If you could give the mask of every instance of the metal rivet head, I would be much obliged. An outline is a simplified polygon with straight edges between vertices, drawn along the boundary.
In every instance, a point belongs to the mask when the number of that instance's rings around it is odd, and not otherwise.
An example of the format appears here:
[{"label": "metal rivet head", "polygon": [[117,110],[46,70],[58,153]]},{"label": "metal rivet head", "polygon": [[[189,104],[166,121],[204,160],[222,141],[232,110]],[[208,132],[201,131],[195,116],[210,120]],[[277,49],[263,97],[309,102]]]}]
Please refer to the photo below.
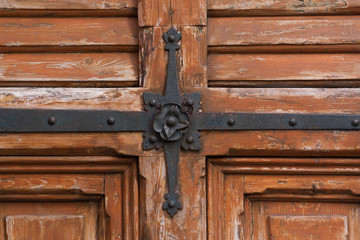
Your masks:
[{"label": "metal rivet head", "polygon": [[114,117],[109,117],[107,121],[108,125],[114,125],[115,124],[115,120]]},{"label": "metal rivet head", "polygon": [[194,103],[193,100],[189,99],[186,101],[186,105],[190,107],[191,105],[192,107]]},{"label": "metal rivet head", "polygon": [[186,141],[188,144],[192,144],[194,142],[194,138],[192,136],[188,136],[186,139]]},{"label": "metal rivet head", "polygon": [[156,100],[154,99],[152,99],[149,103],[151,107],[155,107],[157,104]]},{"label": "metal rivet head", "polygon": [[48,118],[48,124],[50,125],[54,125],[56,122],[56,118],[53,116],[52,116]]},{"label": "metal rivet head", "polygon": [[174,208],[176,204],[177,203],[173,200],[172,199],[169,203],[169,207]]},{"label": "metal rivet head", "polygon": [[176,125],[177,121],[177,119],[173,116],[171,116],[167,118],[166,123],[167,126],[172,127]]},{"label": "metal rivet head", "polygon": [[175,36],[171,34],[171,35],[168,36],[169,43],[170,42],[174,42],[175,40]]},{"label": "metal rivet head", "polygon": [[356,119],[352,121],[352,125],[356,127],[357,126],[359,126],[359,121],[360,120]]},{"label": "metal rivet head", "polygon": [[153,135],[151,136],[150,136],[149,140],[151,143],[155,143],[157,141],[157,137]]},{"label": "metal rivet head", "polygon": [[233,119],[229,119],[227,122],[228,125],[230,126],[234,126],[235,124],[235,120]]},{"label": "metal rivet head", "polygon": [[295,126],[297,124],[297,120],[295,119],[290,119],[289,122],[290,127],[291,126]]}]

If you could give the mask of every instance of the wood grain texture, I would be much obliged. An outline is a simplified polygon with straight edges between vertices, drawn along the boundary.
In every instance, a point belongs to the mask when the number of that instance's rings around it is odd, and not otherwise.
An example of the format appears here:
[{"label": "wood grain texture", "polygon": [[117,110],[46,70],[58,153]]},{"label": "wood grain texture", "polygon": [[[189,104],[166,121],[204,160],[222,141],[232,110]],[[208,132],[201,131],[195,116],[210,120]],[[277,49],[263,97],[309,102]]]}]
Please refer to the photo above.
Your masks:
[{"label": "wood grain texture", "polygon": [[2,156],[0,159],[0,173],[75,173],[97,173],[101,172],[112,173],[122,173],[127,171],[129,167],[136,160],[133,158],[124,158],[108,156],[60,156],[62,157],[54,156],[15,156],[11,157],[7,156]]},{"label": "wood grain texture", "polygon": [[19,215],[17,216],[5,216],[6,231],[6,235],[8,240],[16,240],[20,239],[35,240],[59,239],[66,240],[80,240],[84,239],[84,215],[57,215],[49,216],[27,215],[23,216]]},{"label": "wood grain texture", "polygon": [[21,0],[4,0],[0,2],[0,8],[5,10],[22,9],[32,9],[36,10],[59,9],[63,10],[82,9],[116,9],[133,8],[137,8],[137,0],[123,0],[119,1],[115,0],[108,0],[104,1],[100,0],[59,0],[55,1],[39,0],[29,0],[25,1]]},{"label": "wood grain texture", "polygon": [[138,162],[133,162],[129,167],[123,174],[123,179],[122,191],[124,192],[123,197],[123,215],[122,219],[123,223],[123,239],[134,240],[138,240],[140,235],[139,230],[140,225],[139,224],[139,176],[138,169],[139,167]]},{"label": "wood grain texture", "polygon": [[360,106],[357,100],[360,96],[358,89],[334,88],[309,88],[295,89],[273,88],[269,89],[263,88],[256,89],[250,88],[244,88],[240,89],[234,88],[196,88],[187,90],[193,92],[202,91],[202,112],[239,112],[286,113],[341,113],[356,114],[360,111]]},{"label": "wood grain texture", "polygon": [[123,232],[123,225],[126,225],[126,221],[124,222],[122,216],[123,210],[122,205],[123,207],[123,194],[127,194],[122,190],[122,178],[121,174],[106,174],[105,177],[105,208],[107,215],[111,218],[107,222],[107,230],[108,238],[113,239],[121,239]]},{"label": "wood grain texture", "polygon": [[151,26],[153,27],[168,26],[172,25],[177,26],[183,25],[184,26],[188,25],[195,26],[202,26],[206,25],[206,15],[207,11],[206,6],[206,1],[204,0],[191,1],[175,0],[141,0],[138,7],[139,9],[138,14],[140,27]]},{"label": "wood grain texture", "polygon": [[[178,43],[181,47],[177,52],[178,71],[179,87],[189,87],[194,86],[201,87],[206,86],[207,54],[207,48],[206,43],[207,39],[206,28],[189,26],[183,26],[183,27],[176,29],[182,33],[182,40]],[[166,27],[156,27],[152,28],[144,28],[140,30],[140,38],[142,43],[140,46],[140,76],[139,76],[141,85],[147,88],[151,88],[155,91],[164,91],[166,78],[168,52],[164,50],[165,43],[162,35],[169,29]]]},{"label": "wood grain texture", "polygon": [[12,87],[14,88],[0,88],[0,106],[3,108],[24,108],[67,109],[95,109],[127,111],[141,111],[143,108],[141,93],[145,90],[141,88],[18,88]]},{"label": "wood grain texture", "polygon": [[0,55],[0,86],[7,86],[76,86],[91,87],[98,86],[102,87],[111,86],[134,86],[138,85],[138,56],[134,53],[101,53],[63,54],[60,53],[56,54],[4,54]]},{"label": "wood grain texture", "polygon": [[161,92],[165,90],[165,86],[167,66],[167,53],[164,49],[165,43],[162,35],[169,29],[166,27],[151,27],[147,28],[141,28],[139,35],[140,43],[139,47],[140,59],[139,75],[140,85],[146,88],[156,89]]},{"label": "wood grain texture", "polygon": [[210,54],[208,60],[208,78],[211,86],[234,86],[241,87],[245,86],[260,87],[265,85],[274,87],[291,85],[293,87],[300,87],[307,84],[307,86],[320,87],[326,83],[331,86],[341,87],[343,82],[349,82],[344,86],[359,86],[358,80],[360,79],[360,56],[357,54],[261,54],[241,54],[236,55],[230,54]]},{"label": "wood grain texture", "polygon": [[[103,194],[104,183],[102,175],[81,175],[65,174],[43,175],[39,174],[25,175],[9,175],[1,174],[0,177],[1,180],[0,185],[0,191],[4,193],[65,193],[78,192],[84,194]],[[59,179],[61,179],[61,184],[59,184]]]},{"label": "wood grain texture", "polygon": [[267,17],[221,18],[209,18],[208,23],[208,45],[213,46],[219,45],[226,46],[235,46],[270,45],[268,46],[279,45],[305,45],[344,44],[355,44],[359,43],[360,35],[360,17],[354,16],[341,17],[337,16],[329,17],[319,16],[317,17]]},{"label": "wood grain texture", "polygon": [[263,158],[249,157],[236,158],[230,157],[232,158],[210,158],[209,161],[220,171],[224,173],[236,173],[241,174],[252,173],[265,174],[269,173],[280,174],[328,174],[335,173],[338,175],[353,175],[360,172],[360,163],[358,159],[354,158],[286,158],[264,157]]},{"label": "wood grain texture", "polygon": [[[335,240],[355,239],[359,238],[359,230],[356,223],[359,216],[359,206],[356,204],[337,202],[339,203],[300,202],[291,201],[283,202],[273,202],[262,201],[258,202],[253,202],[252,211],[248,213],[254,215],[253,222],[251,227],[254,231],[253,240],[262,240],[270,237],[277,240],[288,239],[297,239],[301,240],[314,239],[324,240],[328,239]],[[275,224],[275,217],[289,220],[284,222],[280,229],[275,230],[270,224]],[[293,223],[289,222],[290,219]]]},{"label": "wood grain texture", "polygon": [[328,14],[352,14],[359,13],[360,9],[360,4],[358,0],[321,0],[315,1],[307,0],[303,1],[299,0],[291,0],[285,1],[273,0],[269,1],[265,0],[252,0],[248,1],[226,0],[211,0],[208,2],[209,16],[238,16],[261,15],[304,15],[319,14],[323,15]]},{"label": "wood grain texture", "polygon": [[137,23],[135,18],[93,18],[88,18],[3,18],[0,19],[0,46],[6,47],[37,46],[90,46],[105,45],[109,46],[124,45],[138,45],[138,30]]},{"label": "wood grain texture", "polygon": [[[190,88],[183,91],[190,92],[202,91],[202,112],[247,112],[338,113],[359,113],[359,91],[354,89],[244,89]],[[202,132],[203,151],[200,153],[204,156],[209,155],[219,156],[224,155],[252,155],[281,154],[291,156],[297,155],[338,156],[350,156],[359,152],[359,133],[348,131],[238,131],[236,132]],[[158,155],[157,151],[141,151],[142,133],[136,133],[87,133],[77,134],[65,133],[63,134],[3,134],[0,138],[0,153],[13,155],[15,150],[18,155],[28,154],[65,155],[81,154],[86,155],[110,155],[123,154],[139,156],[150,156],[154,154]],[[95,109],[132,110],[137,111],[142,110],[141,94],[144,89],[46,89],[4,89],[0,102],[2,107],[48,108]]]},{"label": "wood grain texture", "polygon": [[348,239],[348,227],[347,216],[331,216],[326,215],[314,216],[301,216],[292,215],[288,216],[269,216],[268,219],[269,236],[275,240],[284,240],[294,238],[292,239],[304,240],[313,239],[324,240],[333,239],[344,240]]},{"label": "wood grain texture", "polygon": [[179,184],[176,191],[180,196],[180,200],[183,205],[183,209],[176,214],[172,219],[166,211],[162,210],[162,206],[164,202],[164,194],[167,192],[165,160],[163,156],[159,157],[149,156],[151,157],[140,157],[139,161],[140,187],[140,214],[141,218],[140,233],[140,239],[206,239],[206,206],[205,174],[205,158],[189,156],[180,157],[179,170]]},{"label": "wood grain texture", "polygon": [[[293,175],[300,161],[294,158],[292,173],[288,175],[277,175],[272,172],[268,174],[256,174],[256,170],[242,174],[236,171],[230,172],[223,169],[224,165],[231,165],[234,169],[241,164],[238,160],[231,161],[229,157],[226,162],[215,159],[210,159],[216,164],[208,163],[208,233],[209,239],[235,239],[244,240],[252,238],[257,239],[309,239],[313,236],[317,236],[313,227],[317,226],[317,231],[328,238],[312,238],[316,239],[340,239],[357,238],[360,233],[355,226],[359,213],[357,202],[360,194],[358,190],[359,178],[354,176],[336,176],[337,170],[333,168],[333,174],[324,176],[321,172],[303,175]],[[279,218],[285,220],[280,224],[271,227],[272,219]],[[264,164],[255,160],[253,164],[260,167]],[[273,159],[262,158],[263,162],[267,161],[271,164]],[[299,224],[291,224],[290,221],[298,219]],[[332,226],[332,230],[320,230]],[[309,158],[301,162],[316,160]],[[321,168],[319,163],[314,169]],[[334,161],[325,158],[325,162]],[[279,163],[273,162],[274,166]],[[225,217],[227,213],[229,217]]]},{"label": "wood grain texture", "polygon": [[[18,202],[1,202],[0,207],[1,212],[0,217],[4,223],[0,227],[0,234],[8,239],[15,240],[23,239],[36,240],[45,240],[49,239],[60,240],[80,239],[87,240],[98,239],[99,234],[98,219],[98,205],[96,201],[51,202]],[[80,236],[74,236],[79,230],[82,231]]]},{"label": "wood grain texture", "polygon": [[193,27],[186,26],[181,28],[182,38],[181,47],[179,51],[180,65],[179,79],[180,87],[203,87],[207,86],[207,28],[198,26]]}]

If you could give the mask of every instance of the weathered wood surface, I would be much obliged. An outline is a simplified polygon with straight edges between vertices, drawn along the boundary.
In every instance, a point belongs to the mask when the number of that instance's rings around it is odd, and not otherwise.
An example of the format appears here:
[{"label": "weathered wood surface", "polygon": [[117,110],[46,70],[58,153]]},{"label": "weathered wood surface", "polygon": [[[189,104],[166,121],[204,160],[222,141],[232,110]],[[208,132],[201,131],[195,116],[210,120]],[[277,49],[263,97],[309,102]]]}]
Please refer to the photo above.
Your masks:
[{"label": "weathered wood surface", "polygon": [[32,9],[36,10],[49,9],[59,9],[63,10],[80,9],[116,9],[133,8],[137,8],[137,0],[105,0],[107,1],[99,0],[58,0],[54,1],[42,0],[4,0],[0,2],[0,8],[5,10],[14,9]]},{"label": "weathered wood surface", "polygon": [[[178,79],[180,87],[189,87],[193,86],[200,87],[206,86],[207,82],[206,74],[207,66],[207,47],[206,42],[207,37],[206,28],[197,26],[185,26],[180,29],[182,34],[182,40],[178,43],[182,47],[177,51],[178,67]],[[139,77],[141,86],[153,89],[153,91],[163,91],[165,88],[167,65],[167,56],[168,52],[164,50],[165,43],[162,34],[167,31],[169,27],[154,27],[152,28],[145,28],[140,30],[140,41],[144,43],[144,44],[140,46],[140,56],[141,60],[140,67],[140,75]]]},{"label": "weathered wood surface", "polygon": [[22,239],[37,239],[41,240],[58,238],[60,237],[64,240],[79,240],[83,239],[84,235],[84,215],[57,215],[47,216],[22,215],[18,216],[5,216],[6,226],[6,233],[7,239],[11,240]]},{"label": "weathered wood surface", "polygon": [[65,156],[61,157],[51,156],[20,156],[12,157],[2,156],[0,159],[0,173],[36,173],[40,172],[45,173],[76,173],[80,172],[95,173],[103,172],[110,173],[122,173],[129,169],[129,165],[134,162],[134,158],[123,158],[108,156],[97,156],[73,157]]},{"label": "weathered wood surface", "polygon": [[138,85],[138,55],[134,53],[73,53],[71,54],[58,53],[54,54],[4,54],[0,55],[0,85],[3,86],[68,86],[98,87],[121,86],[134,86]]},{"label": "weathered wood surface", "polygon": [[290,86],[294,87],[305,86],[319,87],[325,84],[339,87],[344,86],[359,86],[360,82],[360,56],[357,54],[260,54],[243,54],[239,55],[227,54],[211,54],[208,58],[208,77],[209,85],[214,86],[247,86],[258,87],[265,86]]},{"label": "weathered wood surface", "polygon": [[[192,88],[183,90],[189,92],[202,91],[202,112],[254,112],[331,113],[359,113],[359,94],[358,89],[288,89],[248,89]],[[203,155],[259,155],[274,154],[295,155],[319,155],[350,156],[359,152],[359,132],[343,131],[237,131],[235,132],[202,132]],[[150,156],[154,154],[158,155],[159,151],[145,151],[141,150],[142,133],[83,133],[79,134],[63,133],[61,134],[2,134],[0,140],[0,153],[13,155],[14,151],[21,155],[26,154],[67,155],[76,154],[94,155],[105,154],[115,155],[120,154]],[[108,109],[125,111],[129,110],[142,111],[142,104],[141,93],[145,90],[140,88],[108,89],[74,89],[55,89],[45,88],[41,89],[3,88],[0,97],[1,107],[77,109]]]},{"label": "weathered wood surface", "polygon": [[16,88],[0,88],[0,106],[3,108],[32,108],[55,109],[95,109],[127,111],[139,111],[143,110],[142,95],[141,95],[144,89],[140,88]]},{"label": "weathered wood surface", "polygon": [[206,239],[206,219],[205,158],[202,157],[186,156],[180,158],[179,167],[179,184],[176,190],[180,196],[180,200],[183,205],[183,209],[176,214],[172,219],[166,211],[162,210],[162,205],[164,201],[164,195],[167,191],[166,176],[165,160],[163,156],[156,157],[150,156],[148,157],[141,157],[139,169],[140,177],[140,214],[141,218],[140,233],[140,239]]},{"label": "weathered wood surface", "polygon": [[[208,227],[209,239],[237,239],[246,240],[252,236],[256,239],[265,239],[273,237],[277,239],[310,239],[313,228],[305,227],[300,223],[295,226],[288,221],[283,222],[276,229],[268,225],[273,219],[268,218],[285,216],[295,220],[299,216],[307,218],[312,225],[317,224],[320,232],[324,220],[329,221],[326,228],[333,223],[334,231],[322,230],[324,238],[315,239],[348,239],[347,237],[356,239],[360,233],[353,227],[346,227],[356,225],[358,216],[358,205],[349,202],[358,201],[360,193],[358,189],[359,177],[335,176],[337,169],[333,169],[332,175],[321,175],[323,166],[333,166],[335,159],[325,159],[321,166],[314,164],[312,175],[300,175],[297,168],[298,164],[322,159],[287,159],[282,162],[294,161],[292,165],[288,170],[289,175],[275,175],[272,171],[270,175],[257,175],[257,169],[249,169],[246,174],[242,174],[236,169],[243,164],[240,158],[234,159],[228,157],[226,161],[217,159],[209,159],[216,164],[208,163]],[[253,164],[261,168],[265,161],[275,164],[281,164],[282,160],[278,159],[277,163],[269,158],[253,158]],[[344,222],[346,226],[335,224],[335,220],[342,216],[348,220]],[[346,162],[359,162],[356,160],[342,159]],[[229,169],[220,169],[226,164]],[[351,229],[344,235],[340,234]],[[250,162],[248,158],[243,162]],[[232,167],[234,171],[227,171]],[[297,225],[301,229],[294,229]],[[333,203],[320,203],[325,201]],[[341,228],[335,229],[336,225]]]},{"label": "weathered wood surface", "polygon": [[211,0],[208,2],[209,16],[227,16],[235,15],[239,16],[258,15],[299,15],[322,14],[320,15],[329,14],[355,14],[360,12],[360,2],[357,0],[320,0],[316,1],[306,0],[289,0],[285,1],[273,0],[251,0],[247,1],[231,0]]},{"label": "weathered wood surface", "polygon": [[173,26],[185,26],[189,25],[194,26],[202,26],[206,25],[206,16],[207,11],[206,6],[206,1],[204,0],[191,1],[175,0],[159,0],[153,1],[145,0],[141,0],[138,5],[139,11],[138,10],[139,24],[140,27],[151,26],[155,27],[175,25]]},{"label": "weathered wood surface", "polygon": [[308,45],[314,44],[318,45],[331,44],[358,44],[360,41],[360,17],[356,16],[334,16],[330,17],[322,16],[314,17],[266,17],[210,18],[208,20],[208,44],[212,46],[216,45],[229,46],[233,46],[237,45],[241,46],[262,45]]},{"label": "weathered wood surface", "polygon": [[123,195],[123,210],[122,217],[123,227],[123,231],[122,235],[123,239],[132,240],[136,240],[140,239],[139,236],[139,190],[140,192],[139,185],[139,171],[138,173],[139,166],[138,162],[133,162],[128,168],[122,175],[122,182],[123,184],[121,190],[124,194]]},{"label": "weathered wood surface", "polygon": [[[238,156],[271,155],[284,156],[288,155],[313,156],[325,155],[330,156],[351,156],[359,153],[360,148],[359,131],[234,131],[220,132],[202,132],[203,150],[203,155],[227,155]],[[338,114],[343,113],[354,114],[358,114],[360,106],[357,99],[360,97],[358,89],[299,88],[295,89],[278,88],[262,89],[207,88],[202,91],[202,112],[225,112],[286,113],[331,113]],[[198,89],[192,89],[193,92]]]},{"label": "weathered wood surface", "polygon": [[[253,240],[260,240],[269,238],[277,240],[296,239],[302,240],[315,239],[322,240],[333,239],[339,240],[356,239],[360,237],[360,233],[356,223],[359,216],[359,207],[357,204],[345,203],[339,203],[341,199],[336,203],[302,202],[270,202],[262,201],[253,203],[253,209],[252,214],[254,215],[253,224],[249,227],[254,230]],[[281,226],[281,228],[276,228]]]},{"label": "weathered wood surface", "polygon": [[99,231],[103,231],[98,226],[98,206],[97,202],[91,201],[80,201],[78,202],[2,202],[0,205],[1,212],[0,219],[5,223],[0,226],[0,234],[10,240],[24,239],[33,240],[44,240],[48,239],[61,240],[71,240],[80,239],[89,240],[96,239],[105,240],[102,238],[98,238]]},{"label": "weathered wood surface", "polygon": [[127,194],[122,191],[122,182],[123,182],[121,174],[110,174],[105,176],[105,205],[105,209],[107,214],[110,218],[107,224],[108,229],[107,233],[110,234],[112,239],[121,239],[123,231],[123,223],[125,227],[126,222],[127,221],[123,222],[123,216],[122,218],[123,209],[123,205],[127,203],[123,203],[123,194]]},{"label": "weathered wood surface", "polygon": [[106,17],[133,16],[137,16],[137,6],[138,4],[136,0],[120,0],[122,1],[110,0],[105,1],[99,0],[58,0],[54,1],[40,0],[29,0],[25,1],[21,0],[5,0],[0,2],[0,16],[5,17],[95,17],[93,16]]},{"label": "weathered wood surface", "polygon": [[[4,193],[63,193],[69,193],[77,191],[77,192],[85,194],[103,194],[104,183],[102,175],[89,175],[85,174],[81,175],[65,174],[43,175],[39,174],[23,175],[8,175],[2,174],[0,177],[1,180],[0,185],[0,191]],[[61,179],[61,184],[59,184],[59,179]]]},{"label": "weathered wood surface", "polygon": [[243,157],[239,158],[229,157],[227,158],[211,158],[210,161],[220,171],[227,174],[230,173],[235,174],[233,173],[245,174],[247,173],[264,174],[328,174],[335,173],[339,175],[349,175],[358,174],[360,171],[360,161],[355,158],[287,158],[265,157],[261,158],[255,157]]},{"label": "weathered wood surface", "polygon": [[138,45],[138,30],[136,18],[93,18],[88,18],[0,18],[0,46],[4,47],[39,46],[87,46],[106,45],[110,46],[123,45]]}]

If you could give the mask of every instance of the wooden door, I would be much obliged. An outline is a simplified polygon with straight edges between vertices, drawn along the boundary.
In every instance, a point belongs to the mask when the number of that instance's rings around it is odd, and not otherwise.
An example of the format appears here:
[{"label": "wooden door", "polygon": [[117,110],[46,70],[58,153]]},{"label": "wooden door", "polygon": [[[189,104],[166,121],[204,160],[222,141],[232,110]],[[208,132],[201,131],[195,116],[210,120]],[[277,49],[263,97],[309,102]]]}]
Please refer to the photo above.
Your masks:
[{"label": "wooden door", "polygon": [[[0,0],[0,48],[2,52],[0,63],[0,107],[36,109],[101,109],[125,111],[143,111],[142,92],[162,93],[165,87],[167,56],[162,35],[172,26],[182,33],[181,47],[177,54],[179,85],[182,93],[201,92],[201,112],[297,113],[360,113],[359,77],[360,3],[356,0],[313,1],[217,0],[139,0],[76,1],[68,0],[49,1],[37,0],[26,1]],[[359,176],[360,131],[201,131],[201,151],[181,152],[177,192],[184,207],[172,218],[162,208],[167,187],[164,150],[142,150],[142,132],[100,133],[28,133],[0,135],[0,217],[4,224],[0,225],[0,239],[15,240],[54,239],[64,240],[113,239],[232,239],[250,240],[277,239],[360,240],[360,232],[357,226],[360,216],[360,180]]]}]

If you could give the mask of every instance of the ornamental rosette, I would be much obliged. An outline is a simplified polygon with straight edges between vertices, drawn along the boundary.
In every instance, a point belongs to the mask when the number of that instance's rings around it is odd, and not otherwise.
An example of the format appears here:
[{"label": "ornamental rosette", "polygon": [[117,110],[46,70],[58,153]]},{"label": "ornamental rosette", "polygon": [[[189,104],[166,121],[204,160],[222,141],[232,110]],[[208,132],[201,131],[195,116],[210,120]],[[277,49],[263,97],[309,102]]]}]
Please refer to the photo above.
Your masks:
[{"label": "ornamental rosette", "polygon": [[164,105],[160,112],[156,116],[153,123],[153,128],[156,132],[160,134],[161,138],[168,141],[174,141],[178,140],[188,131],[190,124],[189,116],[187,112],[182,111],[181,107],[175,104],[168,104]]}]

